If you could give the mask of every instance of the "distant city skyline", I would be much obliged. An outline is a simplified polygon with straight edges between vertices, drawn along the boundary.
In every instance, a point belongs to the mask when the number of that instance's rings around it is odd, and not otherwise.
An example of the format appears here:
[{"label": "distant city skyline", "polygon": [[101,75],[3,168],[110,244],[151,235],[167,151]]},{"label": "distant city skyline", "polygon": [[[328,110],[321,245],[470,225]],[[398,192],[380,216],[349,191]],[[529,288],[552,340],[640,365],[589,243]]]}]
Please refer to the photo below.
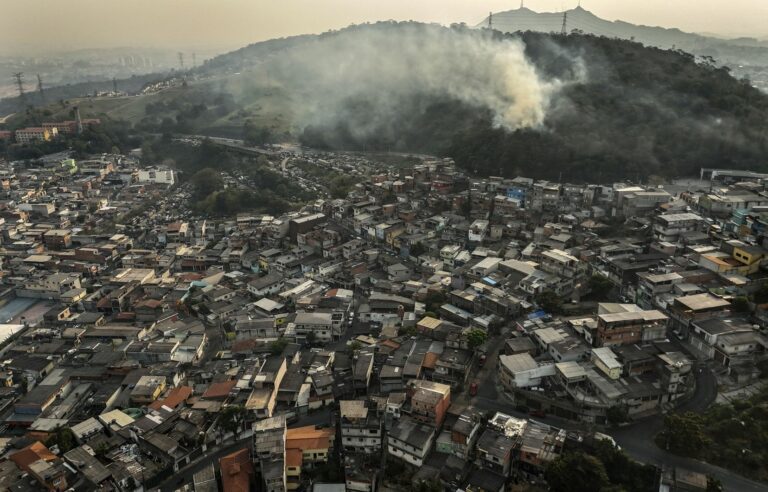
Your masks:
[{"label": "distant city skyline", "polygon": [[[338,29],[351,24],[384,20],[411,20],[447,24],[461,21],[474,26],[492,11],[496,12],[518,8],[521,1],[419,0],[389,0],[385,2],[366,0],[163,0],[72,0],[63,3],[46,0],[4,3],[0,27],[0,52],[25,54],[94,48],[134,47],[152,47],[169,49],[206,48],[225,50],[268,39]],[[674,0],[582,0],[583,7],[608,20],[622,20],[636,24],[678,28],[684,31],[731,37],[740,36],[768,38],[768,3],[764,0]],[[576,7],[579,0],[525,0],[525,6],[535,11],[559,11]]]}]

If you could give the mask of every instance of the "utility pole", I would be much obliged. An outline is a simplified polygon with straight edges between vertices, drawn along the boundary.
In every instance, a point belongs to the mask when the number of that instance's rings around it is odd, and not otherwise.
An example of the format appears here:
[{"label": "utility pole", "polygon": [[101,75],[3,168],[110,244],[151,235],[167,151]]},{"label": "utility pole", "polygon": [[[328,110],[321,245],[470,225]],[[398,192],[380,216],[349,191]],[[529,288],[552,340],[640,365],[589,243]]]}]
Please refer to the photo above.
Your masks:
[{"label": "utility pole", "polygon": [[561,35],[566,35],[567,33],[567,11],[563,13],[563,18],[561,30]]},{"label": "utility pole", "polygon": [[24,87],[23,72],[18,72],[13,74],[14,79],[15,79],[20,99],[21,99],[23,103],[25,99]]},{"label": "utility pole", "polygon": [[37,74],[38,85],[37,87],[41,100],[42,105],[46,105],[46,101],[44,92],[42,79],[40,74]]}]

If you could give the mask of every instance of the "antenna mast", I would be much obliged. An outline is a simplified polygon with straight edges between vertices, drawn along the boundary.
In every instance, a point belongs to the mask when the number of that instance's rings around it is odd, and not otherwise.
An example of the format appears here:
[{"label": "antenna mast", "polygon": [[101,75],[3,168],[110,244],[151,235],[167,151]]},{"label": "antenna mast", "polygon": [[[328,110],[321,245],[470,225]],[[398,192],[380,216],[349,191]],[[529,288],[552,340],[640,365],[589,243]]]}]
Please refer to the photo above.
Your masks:
[{"label": "antenna mast", "polygon": [[38,85],[37,87],[41,100],[42,104],[45,105],[46,103],[45,95],[43,85],[42,79],[40,74],[37,74]]},{"label": "antenna mast", "polygon": [[23,72],[18,72],[13,74],[13,78],[15,79],[20,99],[21,99],[23,103],[25,98],[23,75],[24,76]]},{"label": "antenna mast", "polygon": [[561,30],[561,35],[566,35],[567,33],[567,11],[563,13],[563,20]]},{"label": "antenna mast", "polygon": [[118,91],[118,87],[117,83],[116,78],[113,77],[113,93],[116,95]]},{"label": "antenna mast", "polygon": [[493,19],[493,14],[491,11],[489,14],[488,23],[488,27],[489,29],[493,29],[493,23],[492,25]]},{"label": "antenna mast", "polygon": [[194,51],[192,54],[192,66],[193,68],[196,67],[196,54]]}]

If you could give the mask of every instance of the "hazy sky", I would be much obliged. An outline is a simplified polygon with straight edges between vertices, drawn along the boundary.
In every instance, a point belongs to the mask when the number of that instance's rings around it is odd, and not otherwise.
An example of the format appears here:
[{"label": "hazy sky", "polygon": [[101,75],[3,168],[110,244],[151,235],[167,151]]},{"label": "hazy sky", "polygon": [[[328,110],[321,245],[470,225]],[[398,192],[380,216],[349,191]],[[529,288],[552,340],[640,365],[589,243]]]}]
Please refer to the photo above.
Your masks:
[{"label": "hazy sky", "polygon": [[[439,22],[445,24],[455,22],[478,23],[491,11],[497,12],[519,7],[519,1],[483,0],[69,0],[65,1],[45,0],[1,0],[0,6],[0,51],[13,52],[120,46],[148,46],[178,48],[231,48],[266,39],[304,33],[314,33],[362,22],[392,19]],[[582,6],[601,17],[611,20],[620,19],[635,23],[679,28],[686,31],[732,35],[746,35],[768,38],[768,0],[582,0]],[[541,11],[555,11],[575,7],[578,0],[526,0],[526,7]]]}]

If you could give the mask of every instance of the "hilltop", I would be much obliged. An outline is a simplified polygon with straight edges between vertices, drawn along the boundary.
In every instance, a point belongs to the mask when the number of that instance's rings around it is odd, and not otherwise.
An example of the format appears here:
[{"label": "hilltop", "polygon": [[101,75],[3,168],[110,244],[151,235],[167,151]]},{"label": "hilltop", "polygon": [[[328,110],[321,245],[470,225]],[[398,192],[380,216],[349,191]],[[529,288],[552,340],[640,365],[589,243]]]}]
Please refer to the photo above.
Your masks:
[{"label": "hilltop", "polygon": [[[730,39],[685,32],[680,29],[638,25],[619,20],[613,21],[605,20],[580,6],[564,12],[537,12],[524,7],[492,14],[493,28],[505,32],[532,31],[548,33],[560,33],[565,16],[567,32],[578,32],[639,42],[645,45],[666,49],[678,49],[703,57],[711,57],[719,64],[729,66],[738,78],[746,77],[763,90],[768,90],[768,41],[751,38],[740,38]],[[487,17],[475,27],[486,27],[489,21]]]}]

